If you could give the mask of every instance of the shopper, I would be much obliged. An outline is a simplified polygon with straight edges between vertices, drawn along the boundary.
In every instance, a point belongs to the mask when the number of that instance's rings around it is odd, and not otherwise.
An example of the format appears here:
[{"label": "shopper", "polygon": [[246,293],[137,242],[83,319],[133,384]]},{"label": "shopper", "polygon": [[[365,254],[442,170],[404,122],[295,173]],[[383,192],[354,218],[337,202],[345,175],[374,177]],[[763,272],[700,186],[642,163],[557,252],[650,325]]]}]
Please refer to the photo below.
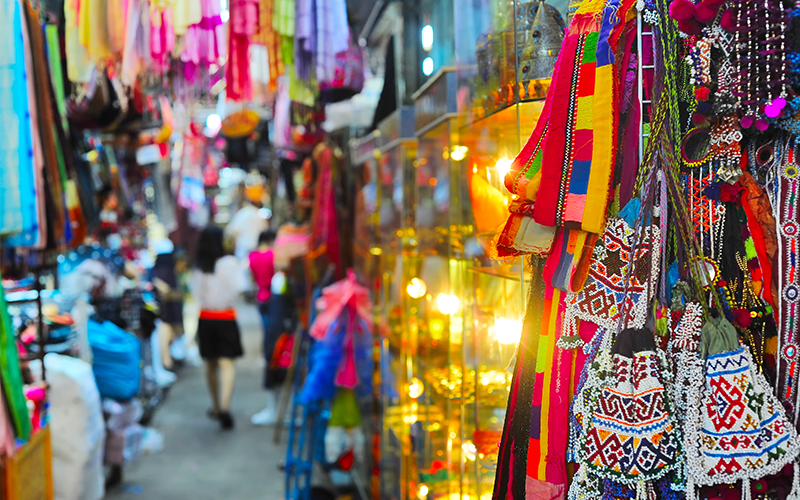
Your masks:
[{"label": "shopper", "polygon": [[170,239],[164,238],[153,243],[153,249],[156,254],[155,262],[151,271],[151,275],[156,294],[159,301],[161,322],[159,328],[159,336],[163,366],[170,371],[173,366],[172,346],[173,342],[184,344],[183,335],[184,331],[183,318],[183,294],[180,288],[176,268],[176,262],[174,246]]},{"label": "shopper", "polygon": [[197,339],[201,356],[205,363],[208,387],[212,404],[209,416],[219,420],[222,429],[233,429],[234,421],[229,411],[235,382],[235,372],[234,359],[244,355],[234,307],[239,296],[245,290],[245,283],[236,258],[225,254],[222,229],[215,226],[208,226],[200,234],[194,270],[190,282],[190,288],[200,310],[197,332]]},{"label": "shopper", "polygon": [[234,243],[235,254],[237,258],[244,262],[252,251],[256,249],[258,245],[257,241],[261,232],[265,230],[267,226],[267,222],[260,211],[260,202],[246,198],[242,206],[231,218],[225,229],[226,234]]},{"label": "shopper", "polygon": [[272,230],[266,230],[259,235],[258,248],[249,254],[249,264],[252,275],[257,287],[257,301],[263,327],[263,352],[265,360],[264,386],[267,391],[266,407],[250,419],[254,425],[271,425],[275,423],[277,415],[275,382],[271,376],[270,362],[277,339],[282,332],[280,315],[277,309],[278,303],[271,293],[271,284],[275,273],[274,244],[277,234]]}]

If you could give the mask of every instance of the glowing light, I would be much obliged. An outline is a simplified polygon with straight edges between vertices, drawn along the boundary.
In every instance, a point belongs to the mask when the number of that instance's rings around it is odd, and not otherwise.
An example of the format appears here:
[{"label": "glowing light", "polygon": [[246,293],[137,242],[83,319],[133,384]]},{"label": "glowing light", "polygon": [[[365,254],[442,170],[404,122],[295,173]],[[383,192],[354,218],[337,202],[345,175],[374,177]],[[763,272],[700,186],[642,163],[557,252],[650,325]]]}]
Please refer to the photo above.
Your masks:
[{"label": "glowing light", "polygon": [[520,339],[523,326],[521,320],[516,320],[504,318],[496,318],[494,326],[490,328],[490,330],[494,337],[500,344],[509,345],[518,343]]},{"label": "glowing light", "polygon": [[434,69],[434,62],[432,57],[428,57],[423,60],[422,67],[423,74],[426,76],[430,76],[433,73]]},{"label": "glowing light", "polygon": [[424,386],[420,379],[414,376],[408,386],[408,393],[410,398],[415,399],[420,397],[424,391]]},{"label": "glowing light", "polygon": [[376,256],[380,256],[382,253],[382,249],[379,247],[371,247],[369,251],[371,255]]},{"label": "glowing light", "polygon": [[441,293],[436,298],[437,307],[441,313],[447,315],[454,314],[458,309],[460,305],[460,301],[458,297],[454,295]]},{"label": "glowing light", "polygon": [[427,497],[429,490],[428,486],[424,484],[421,484],[419,488],[418,494],[418,498],[423,499]]},{"label": "glowing light", "polygon": [[421,279],[414,277],[416,278],[411,279],[406,288],[407,294],[414,299],[418,299],[422,297],[426,294],[427,290],[426,284]]},{"label": "glowing light", "polygon": [[436,318],[431,318],[429,321],[429,329],[432,340],[439,341],[443,339],[444,326],[444,322],[440,319]]},{"label": "glowing light", "polygon": [[423,49],[427,52],[431,50],[433,45],[434,39],[434,31],[432,25],[427,25],[422,28],[421,33],[421,41]]},{"label": "glowing light", "polygon": [[497,160],[496,167],[501,180],[504,180],[506,175],[509,171],[512,164],[512,160],[507,158],[501,158]]},{"label": "glowing light", "polygon": [[453,150],[450,156],[453,160],[458,161],[462,161],[466,156],[468,152],[468,147],[458,145],[453,147]]},{"label": "glowing light", "polygon": [[466,440],[462,445],[462,450],[464,454],[465,458],[471,461],[475,461],[477,456],[477,448],[474,443],[470,440]]},{"label": "glowing light", "polygon": [[216,133],[221,127],[222,120],[218,114],[214,113],[209,115],[206,120],[206,127],[212,131],[212,132]]}]

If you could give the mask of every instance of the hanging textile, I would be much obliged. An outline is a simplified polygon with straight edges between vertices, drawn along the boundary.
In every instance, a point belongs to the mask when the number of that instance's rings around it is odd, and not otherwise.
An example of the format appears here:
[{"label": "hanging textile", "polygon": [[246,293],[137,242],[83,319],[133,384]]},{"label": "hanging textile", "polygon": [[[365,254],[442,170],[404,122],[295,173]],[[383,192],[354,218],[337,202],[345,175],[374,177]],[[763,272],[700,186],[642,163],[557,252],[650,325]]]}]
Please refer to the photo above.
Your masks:
[{"label": "hanging textile", "polygon": [[7,305],[4,294],[0,293],[0,375],[2,379],[3,395],[8,406],[13,424],[15,435],[24,442],[28,440],[31,430],[31,425],[26,402],[23,392],[23,384],[18,356],[18,351],[16,339],[9,315]]},{"label": "hanging textile", "polygon": [[[0,3],[0,62],[0,133],[5,139],[0,142],[0,235],[18,232],[23,229],[22,202],[22,193],[20,189],[20,177],[23,169],[34,167],[30,160],[30,128],[29,128],[25,80],[25,66],[24,55],[21,49],[23,45],[19,7],[17,0],[13,0]],[[17,101],[16,96],[23,97]]]},{"label": "hanging textile", "polygon": [[232,0],[230,4],[230,13],[228,62],[226,68],[226,97],[234,102],[243,101],[249,101],[252,97],[252,82],[250,68],[250,57],[249,52],[250,40],[256,32],[258,24],[258,0]]},{"label": "hanging textile", "polygon": [[280,46],[279,36],[276,32],[273,21],[275,9],[275,0],[261,0],[259,4],[259,21],[258,32],[253,41],[262,45],[266,48],[269,73],[269,87],[272,92],[276,91],[277,87],[277,78],[284,73],[283,62],[279,56]]},{"label": "hanging textile", "polygon": [[[525,252],[548,253],[554,232],[548,227],[565,226],[597,234],[602,232],[609,202],[618,142],[619,106],[621,89],[615,55],[623,44],[624,53],[630,54],[633,37],[629,28],[623,37],[631,14],[632,1],[584,2],[573,20],[558,57],[544,107],[531,136],[515,160],[505,180],[507,188],[519,197],[518,203],[511,207],[511,216],[497,243],[502,256]],[[602,21],[598,24],[593,20],[597,15]]]},{"label": "hanging textile", "polygon": [[324,143],[319,145],[314,149],[313,157],[317,165],[317,176],[315,186],[315,193],[310,225],[312,232],[308,258],[316,268],[317,273],[321,276],[330,265],[337,269],[337,274],[342,272],[340,255],[335,184],[337,161],[331,147]]},{"label": "hanging textile", "polygon": [[51,223],[47,227],[49,245],[65,241],[66,225],[64,199],[64,167],[56,131],[54,127],[56,119],[51,81],[46,60],[46,50],[40,17],[30,4],[26,4],[28,30],[33,64],[35,85],[35,99],[37,110],[38,126],[43,152],[45,176],[46,181],[45,186],[47,214],[47,218]]}]

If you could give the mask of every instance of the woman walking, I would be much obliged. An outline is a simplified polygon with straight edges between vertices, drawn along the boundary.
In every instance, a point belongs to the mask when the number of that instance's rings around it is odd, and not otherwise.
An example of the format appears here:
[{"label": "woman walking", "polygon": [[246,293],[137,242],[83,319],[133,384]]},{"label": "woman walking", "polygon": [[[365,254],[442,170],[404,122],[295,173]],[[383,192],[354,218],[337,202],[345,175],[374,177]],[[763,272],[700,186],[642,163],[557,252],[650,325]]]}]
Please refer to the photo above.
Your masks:
[{"label": "woman walking", "polygon": [[233,256],[225,254],[222,229],[215,226],[208,226],[201,232],[197,247],[196,268],[193,272],[190,283],[192,294],[200,309],[197,336],[200,354],[205,363],[208,388],[211,398],[212,406],[208,416],[218,419],[223,429],[232,429],[235,424],[229,410],[235,383],[235,372],[234,359],[244,355],[234,307],[239,296],[246,287],[237,259]]}]

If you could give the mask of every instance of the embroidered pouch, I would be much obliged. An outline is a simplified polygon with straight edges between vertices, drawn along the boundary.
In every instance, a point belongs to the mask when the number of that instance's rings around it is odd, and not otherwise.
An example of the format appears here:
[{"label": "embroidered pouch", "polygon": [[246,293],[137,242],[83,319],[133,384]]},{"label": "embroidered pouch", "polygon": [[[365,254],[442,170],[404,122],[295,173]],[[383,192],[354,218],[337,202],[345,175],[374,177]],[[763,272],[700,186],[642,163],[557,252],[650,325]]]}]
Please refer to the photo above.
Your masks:
[{"label": "embroidered pouch", "polygon": [[797,457],[800,447],[795,428],[788,420],[783,407],[773,393],[766,380],[753,361],[748,348],[740,344],[735,327],[724,318],[712,318],[702,329],[702,351],[704,358],[705,375],[702,387],[690,392],[685,432],[689,479],[699,485],[729,484],[741,480],[758,479],[778,472]]},{"label": "embroidered pouch", "polygon": [[584,441],[585,464],[597,474],[625,484],[634,484],[658,479],[677,466],[681,457],[680,439],[661,376],[663,368],[651,331],[627,329],[617,335],[612,352],[613,356],[614,382],[602,391],[591,416],[591,423]]}]

